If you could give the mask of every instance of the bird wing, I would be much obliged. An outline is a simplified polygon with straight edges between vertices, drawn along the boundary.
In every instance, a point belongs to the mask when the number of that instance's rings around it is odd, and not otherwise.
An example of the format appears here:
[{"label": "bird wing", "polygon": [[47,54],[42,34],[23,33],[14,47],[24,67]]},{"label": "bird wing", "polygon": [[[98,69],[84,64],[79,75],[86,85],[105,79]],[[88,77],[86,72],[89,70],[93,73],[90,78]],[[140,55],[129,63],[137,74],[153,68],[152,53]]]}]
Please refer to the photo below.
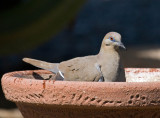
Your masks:
[{"label": "bird wing", "polygon": [[98,69],[97,69],[96,65],[97,61],[95,57],[96,56],[87,56],[85,57],[80,57],[76,58],[66,61],[60,63],[58,67],[59,67],[59,70],[63,73],[65,81],[66,80],[71,81],[75,80],[73,81],[98,81],[98,77],[99,79],[101,75],[102,76]]}]

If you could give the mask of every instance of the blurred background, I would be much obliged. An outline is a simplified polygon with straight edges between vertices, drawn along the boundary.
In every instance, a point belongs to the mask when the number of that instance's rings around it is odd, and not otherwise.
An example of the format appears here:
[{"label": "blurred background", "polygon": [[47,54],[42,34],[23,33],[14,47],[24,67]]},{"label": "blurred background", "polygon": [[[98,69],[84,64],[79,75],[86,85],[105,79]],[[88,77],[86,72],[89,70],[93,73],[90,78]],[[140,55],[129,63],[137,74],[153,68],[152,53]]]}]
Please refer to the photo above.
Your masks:
[{"label": "blurred background", "polygon": [[[98,54],[102,39],[107,32],[114,31],[119,32],[122,36],[122,42],[124,43],[128,50],[122,52],[123,56],[123,62],[125,67],[157,68],[160,67],[160,13],[160,1],[156,0],[155,1],[149,0],[75,0],[1,0],[0,3],[0,76],[8,72],[22,70],[31,70],[36,68],[21,61],[23,57],[28,57],[43,60],[50,62],[59,62],[79,56]],[[0,86],[0,118],[6,117],[10,117],[20,118],[21,116],[14,103],[6,101]]]}]

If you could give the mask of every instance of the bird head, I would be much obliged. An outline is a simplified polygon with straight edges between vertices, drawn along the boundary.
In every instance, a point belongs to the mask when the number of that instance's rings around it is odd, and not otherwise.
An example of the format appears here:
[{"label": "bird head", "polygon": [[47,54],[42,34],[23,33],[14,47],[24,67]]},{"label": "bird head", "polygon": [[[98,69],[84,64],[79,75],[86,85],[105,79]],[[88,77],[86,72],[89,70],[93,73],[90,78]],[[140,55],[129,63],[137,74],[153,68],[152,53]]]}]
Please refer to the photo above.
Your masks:
[{"label": "bird head", "polygon": [[115,32],[110,32],[106,34],[104,38],[102,43],[103,47],[110,47],[113,48],[111,47],[118,49],[116,48],[121,47],[125,49],[126,49],[122,42],[121,41],[121,35],[119,33]]}]

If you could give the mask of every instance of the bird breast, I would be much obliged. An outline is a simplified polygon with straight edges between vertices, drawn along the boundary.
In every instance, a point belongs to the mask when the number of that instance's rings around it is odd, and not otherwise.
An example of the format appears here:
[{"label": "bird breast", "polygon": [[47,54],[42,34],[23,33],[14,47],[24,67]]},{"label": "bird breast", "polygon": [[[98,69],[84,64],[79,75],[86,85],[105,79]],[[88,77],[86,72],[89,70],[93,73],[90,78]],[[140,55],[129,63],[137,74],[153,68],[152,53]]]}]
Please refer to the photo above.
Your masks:
[{"label": "bird breast", "polygon": [[118,68],[119,68],[119,64],[120,58],[118,52],[113,52],[115,53],[111,52],[113,53],[107,53],[100,58],[99,61],[99,62],[101,66],[101,70],[105,81],[107,82],[111,82],[116,80]]}]

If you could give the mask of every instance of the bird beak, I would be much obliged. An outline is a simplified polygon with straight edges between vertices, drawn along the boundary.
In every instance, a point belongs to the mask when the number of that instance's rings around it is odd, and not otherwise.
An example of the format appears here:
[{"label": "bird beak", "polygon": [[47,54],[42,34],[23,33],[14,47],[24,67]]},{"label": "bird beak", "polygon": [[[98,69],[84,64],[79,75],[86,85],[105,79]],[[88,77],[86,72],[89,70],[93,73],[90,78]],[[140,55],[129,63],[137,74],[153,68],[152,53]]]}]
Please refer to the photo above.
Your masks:
[{"label": "bird beak", "polygon": [[126,48],[122,42],[120,42],[119,41],[118,46],[121,47],[126,50]]}]

